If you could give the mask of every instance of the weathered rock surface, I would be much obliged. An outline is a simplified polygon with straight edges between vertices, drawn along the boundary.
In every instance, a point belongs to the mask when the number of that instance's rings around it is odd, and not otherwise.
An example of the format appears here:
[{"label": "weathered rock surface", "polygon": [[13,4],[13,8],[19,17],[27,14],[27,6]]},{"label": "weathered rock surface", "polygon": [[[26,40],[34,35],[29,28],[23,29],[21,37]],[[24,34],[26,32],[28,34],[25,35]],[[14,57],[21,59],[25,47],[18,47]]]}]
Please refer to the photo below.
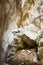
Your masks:
[{"label": "weathered rock surface", "polygon": [[[2,41],[2,36],[1,35],[3,35],[3,44],[1,44],[3,49],[2,54],[3,52],[2,57],[3,61],[5,62],[3,58],[3,56],[7,61],[8,63],[14,65],[12,64],[17,65],[21,64],[19,63],[24,64],[25,61],[25,65],[33,65],[31,64],[35,65],[37,63],[34,64],[33,62],[35,57],[36,60],[34,61],[38,60],[36,59],[37,57],[39,61],[39,65],[41,65],[42,64],[43,65],[43,57],[42,53],[43,54],[42,50],[43,42],[43,35],[42,35],[41,35],[42,33],[43,34],[42,31],[41,34],[40,34],[41,29],[43,32],[43,0],[0,0],[1,4],[0,5],[0,25],[1,23],[0,28],[1,29],[3,30],[0,30],[0,34],[1,34],[0,36]],[[36,51],[38,51],[39,54],[36,56],[37,53],[34,51],[34,52],[28,55],[28,54],[27,50],[24,49],[27,49],[28,46],[28,48],[32,47],[30,48],[33,49],[33,48],[37,50]],[[16,51],[19,47],[19,51],[16,52],[16,55],[15,53],[15,49]],[[20,51],[20,47],[22,49],[26,50],[25,51],[21,50]],[[7,58],[7,60],[5,56],[6,56],[8,56],[9,58]],[[42,48],[37,47],[37,45],[41,47]],[[12,52],[12,47],[13,49],[13,53]],[[30,50],[29,54],[31,51],[30,49],[28,49],[29,50]],[[9,56],[10,53],[11,56],[10,57]],[[7,52],[8,55],[6,55]],[[12,54],[13,56],[13,57],[12,59]],[[28,61],[26,60],[29,59]],[[24,61],[23,63],[21,62]],[[2,26],[3,24],[3,28]],[[4,31],[4,35],[3,33]],[[17,43],[17,47],[16,45]],[[9,47],[10,45],[10,49]],[[20,59],[19,57],[20,55]]]},{"label": "weathered rock surface", "polygon": [[19,50],[21,51],[16,51],[18,52],[14,54],[16,55],[11,55],[8,57],[7,58],[6,62],[11,65],[25,65],[23,64],[28,65],[34,65],[35,64],[36,65],[37,63],[37,56],[34,50]]},{"label": "weathered rock surface", "polygon": [[39,56],[37,56],[39,60],[43,60],[43,47],[39,47],[38,50],[38,51],[37,55]]}]

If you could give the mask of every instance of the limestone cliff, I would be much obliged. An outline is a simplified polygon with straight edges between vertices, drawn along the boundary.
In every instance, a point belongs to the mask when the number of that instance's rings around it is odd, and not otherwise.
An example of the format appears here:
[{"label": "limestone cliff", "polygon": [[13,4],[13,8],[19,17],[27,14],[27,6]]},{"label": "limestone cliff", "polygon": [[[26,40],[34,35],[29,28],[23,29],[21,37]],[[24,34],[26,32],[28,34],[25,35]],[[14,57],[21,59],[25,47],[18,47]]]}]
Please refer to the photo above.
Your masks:
[{"label": "limestone cliff", "polygon": [[[28,51],[29,49],[31,51],[29,48],[29,47],[33,47],[31,46],[35,47],[30,49],[36,49],[37,51],[36,53],[35,51],[36,55],[38,51],[38,55],[37,54],[38,57],[38,61],[39,59],[41,63],[43,60],[43,58],[41,59],[39,58],[40,56],[40,50],[42,49],[43,45],[43,0],[0,0],[0,51],[4,54],[0,54],[2,55],[1,59],[2,57],[2,62],[4,62],[6,54],[7,53],[9,53],[8,49],[9,51],[9,48],[7,47],[11,46],[11,50],[13,46],[15,51],[15,46],[17,51],[18,47],[22,48],[23,49],[27,49],[28,46]],[[22,49],[21,51],[16,52],[18,53],[17,57],[20,58],[18,57],[19,53],[18,52],[20,52],[20,56],[22,59],[21,55],[21,52],[24,53],[26,53],[26,50],[25,52],[22,52]],[[17,62],[18,63],[19,63],[18,59]],[[37,58],[35,61],[36,63]],[[42,51],[41,53],[43,54]],[[4,57],[4,61],[3,59]],[[42,64],[43,65],[43,63],[40,64]],[[14,60],[15,62],[15,59]]]}]

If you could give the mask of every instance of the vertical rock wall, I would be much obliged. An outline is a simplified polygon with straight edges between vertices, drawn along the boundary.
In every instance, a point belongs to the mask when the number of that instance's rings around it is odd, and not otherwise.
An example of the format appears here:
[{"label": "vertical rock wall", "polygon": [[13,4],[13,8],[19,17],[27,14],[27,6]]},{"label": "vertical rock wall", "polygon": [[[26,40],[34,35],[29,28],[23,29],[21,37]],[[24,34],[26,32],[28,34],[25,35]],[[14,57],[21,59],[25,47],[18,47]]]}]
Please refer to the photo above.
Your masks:
[{"label": "vertical rock wall", "polygon": [[[43,0],[0,0],[0,52],[1,52],[1,48],[3,44],[2,43],[3,43],[2,38],[4,36],[4,39],[3,40],[6,41],[7,40],[8,41],[8,39],[10,40],[15,37],[13,37],[12,31],[18,30],[19,27],[19,30],[24,34],[27,36],[30,37],[30,38],[35,39],[37,38],[37,33],[40,36],[40,32],[41,30],[43,31]],[[12,34],[11,37],[10,37],[10,33]],[[9,36],[6,38],[6,36]],[[11,32],[9,33],[9,31]],[[30,33],[30,32],[32,32]],[[22,30],[21,30],[22,29]],[[29,33],[28,33],[29,32]],[[42,32],[41,33],[42,33]],[[4,33],[5,33],[5,34]],[[7,33],[7,34],[6,34]],[[34,36],[33,35],[34,35]],[[10,38],[10,39],[9,39]],[[7,44],[7,43],[6,44]]]}]

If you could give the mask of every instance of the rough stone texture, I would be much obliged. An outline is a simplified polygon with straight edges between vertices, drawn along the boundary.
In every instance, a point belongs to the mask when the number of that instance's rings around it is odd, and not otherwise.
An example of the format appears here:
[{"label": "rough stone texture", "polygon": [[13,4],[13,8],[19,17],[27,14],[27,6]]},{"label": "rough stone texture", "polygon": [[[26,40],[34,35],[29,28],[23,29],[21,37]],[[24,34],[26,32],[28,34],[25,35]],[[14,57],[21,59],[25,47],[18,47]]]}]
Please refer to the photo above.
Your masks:
[{"label": "rough stone texture", "polygon": [[32,65],[37,63],[37,57],[35,52],[33,51],[35,50],[19,50],[21,51],[17,51],[17,54],[16,52],[14,56],[13,54],[9,57],[8,55],[7,60],[6,62],[12,65],[25,65],[23,64],[28,65]]},{"label": "rough stone texture", "polygon": [[[14,54],[15,52],[15,46],[17,50],[17,47],[24,48],[26,44],[26,50],[28,46],[29,47],[30,46],[31,48],[31,43],[33,47],[33,43],[35,45],[34,48],[36,48],[37,44],[39,49],[36,50],[39,52],[41,51],[38,50],[40,50],[39,46],[41,46],[42,48],[43,44],[43,32],[42,34],[43,30],[43,0],[0,0],[0,36],[1,40],[0,43],[1,41],[0,46],[0,52],[1,50],[1,45],[2,47],[2,61],[6,62],[3,60],[7,57],[5,57],[6,55],[6,51],[8,54],[10,50],[7,52],[9,45],[11,45],[11,50],[14,46]],[[42,61],[43,63],[43,60],[38,61],[41,62],[38,64],[42,65],[41,64],[43,65]],[[18,55],[19,55],[18,51],[15,56],[17,55],[17,58],[19,58]],[[27,54],[26,58],[28,56],[27,52],[22,52],[25,53]],[[15,45],[16,42],[18,46]],[[19,50],[20,54],[21,57],[21,51],[20,52]],[[24,45],[22,44],[27,43]],[[40,53],[39,54],[38,56],[41,57],[39,56],[40,54]],[[20,60],[22,58],[18,59]],[[26,36],[21,36],[24,35]],[[2,43],[3,41],[3,45]],[[19,63],[19,61],[17,62]],[[28,65],[28,63],[26,64]]]},{"label": "rough stone texture", "polygon": [[38,53],[36,54],[38,54],[38,58],[39,60],[43,60],[43,47],[39,47],[38,49]]}]

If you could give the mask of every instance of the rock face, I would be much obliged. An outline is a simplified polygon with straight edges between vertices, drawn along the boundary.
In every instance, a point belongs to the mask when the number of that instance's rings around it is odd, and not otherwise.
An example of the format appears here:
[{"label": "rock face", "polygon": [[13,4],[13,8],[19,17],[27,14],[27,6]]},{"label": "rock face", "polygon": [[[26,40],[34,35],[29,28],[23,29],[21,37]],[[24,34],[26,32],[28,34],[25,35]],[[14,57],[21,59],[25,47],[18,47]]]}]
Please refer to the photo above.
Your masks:
[{"label": "rock face", "polygon": [[38,56],[39,60],[43,60],[43,47],[39,47],[38,50]]},{"label": "rock face", "polygon": [[17,53],[16,54],[11,56],[10,58],[8,57],[7,56],[7,61],[5,61],[11,65],[25,65],[23,64],[28,65],[32,65],[37,63],[37,57],[35,52],[33,51],[35,50],[20,50],[22,51],[17,51]]},{"label": "rock face", "polygon": [[[43,46],[43,0],[3,0],[5,1],[1,0],[0,0],[1,4],[0,5],[1,6],[0,9],[1,10],[0,13],[1,16],[0,16],[1,25],[2,23],[3,21],[3,28],[2,28],[2,24],[0,28],[1,29],[2,29],[2,33],[0,34],[2,34],[1,39],[3,43],[2,45],[1,43],[2,47],[2,52],[1,56],[2,60],[2,65],[6,65],[4,64],[6,59],[6,63],[10,64],[11,65],[25,65],[23,64],[28,65],[35,65],[33,64],[37,65],[39,61],[39,65],[42,65],[43,65],[43,50],[42,52]],[[29,54],[28,56],[28,52],[29,50]],[[31,50],[35,49],[34,50],[34,51]],[[4,2],[6,3],[3,3]],[[41,64],[40,63],[41,61]]]}]

